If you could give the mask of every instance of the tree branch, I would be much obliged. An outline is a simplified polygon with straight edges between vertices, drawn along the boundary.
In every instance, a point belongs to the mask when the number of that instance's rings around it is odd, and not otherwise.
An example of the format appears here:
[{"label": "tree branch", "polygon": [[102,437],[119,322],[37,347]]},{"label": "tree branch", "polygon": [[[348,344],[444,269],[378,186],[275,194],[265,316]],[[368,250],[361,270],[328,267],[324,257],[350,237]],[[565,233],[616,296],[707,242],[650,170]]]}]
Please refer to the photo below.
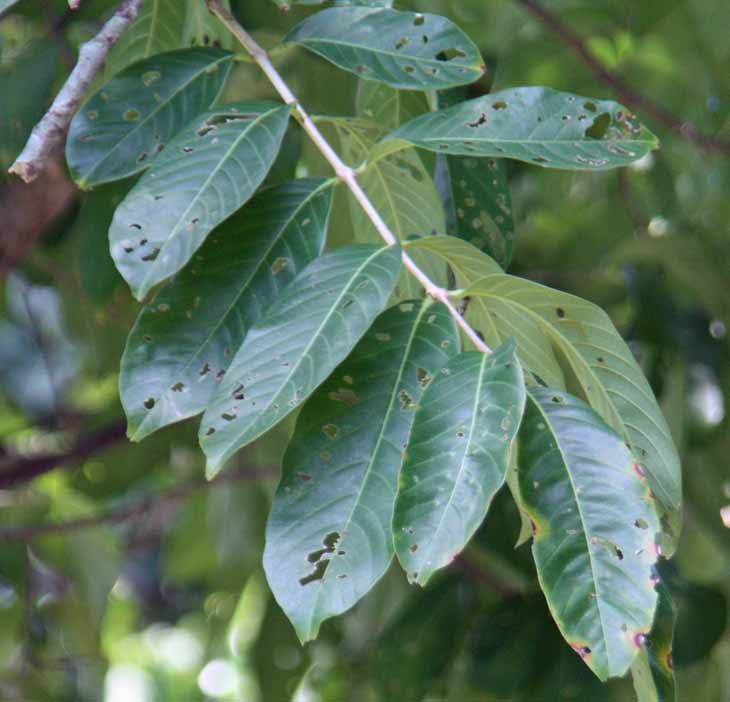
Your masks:
[{"label": "tree branch", "polygon": [[23,150],[9,170],[9,173],[16,174],[26,182],[31,182],[45,169],[46,163],[63,144],[72,118],[81,104],[90,86],[103,66],[111,49],[117,42],[128,27],[138,17],[142,0],[123,0],[116,12],[103,27],[98,35],[80,47],[77,63],[46,114],[34,128]]},{"label": "tree branch", "polygon": [[[383,240],[390,245],[398,243],[397,238],[384,221],[358,182],[356,171],[345,164],[324,137],[271,62],[268,54],[245,30],[219,0],[207,0],[208,7],[223,23],[247,51],[269,79],[271,83],[286,104],[292,107],[294,116],[341,180],[349,189],[368,217]],[[403,252],[402,257],[405,266],[424,288],[429,296],[445,305],[455,320],[477,349],[489,354],[491,350],[457,310],[450,298],[449,291],[434,284],[407,253]]]},{"label": "tree branch", "polygon": [[4,489],[28,482],[62,465],[74,465],[93,455],[125,438],[126,434],[126,422],[118,421],[96,432],[80,437],[75,443],[70,450],[62,454],[52,454],[29,457],[21,457],[8,464],[4,464],[0,460],[0,489]]},{"label": "tree branch", "polygon": [[163,504],[183,499],[195,492],[246,479],[275,476],[277,471],[275,467],[256,468],[252,467],[243,467],[226,473],[211,481],[202,478],[189,480],[161,492],[136,499],[121,507],[86,517],[71,520],[0,529],[0,543],[6,542],[29,541],[42,537],[69,533],[89,528],[122,523],[132,518],[158,508]]},{"label": "tree branch", "polygon": [[663,125],[708,153],[717,153],[730,158],[730,142],[700,132],[692,122],[687,121],[676,115],[667,108],[635,90],[620,76],[610,70],[592,54],[580,36],[567,25],[556,15],[535,0],[515,0],[560,38],[581,60],[588,69],[599,79],[608,84],[627,106],[647,114]]}]

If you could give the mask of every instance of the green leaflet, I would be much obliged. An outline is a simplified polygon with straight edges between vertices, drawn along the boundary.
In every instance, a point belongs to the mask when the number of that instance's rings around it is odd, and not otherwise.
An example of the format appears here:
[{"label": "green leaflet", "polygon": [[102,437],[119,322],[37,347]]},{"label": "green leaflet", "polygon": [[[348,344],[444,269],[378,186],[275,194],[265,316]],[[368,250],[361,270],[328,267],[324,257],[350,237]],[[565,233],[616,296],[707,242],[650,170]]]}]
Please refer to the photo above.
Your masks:
[{"label": "green leaflet", "polygon": [[521,497],[534,525],[533,552],[539,580],[554,618],[566,640],[601,680],[625,674],[643,645],[651,627],[657,600],[653,568],[657,558],[655,538],[660,526],[646,480],[624,442],[590,407],[568,394],[547,388],[531,388],[520,433],[519,478]]},{"label": "green leaflet", "polygon": [[488,275],[497,274],[502,274],[502,269],[492,258],[464,240],[452,236],[438,235],[416,240],[409,241],[404,245],[409,254],[416,251],[426,251],[436,256],[449,265],[456,278],[457,286],[464,287]]},{"label": "green leaflet", "polygon": [[132,175],[146,168],[172,137],[195,116],[212,105],[221,91],[231,69],[233,54],[216,49],[190,49],[170,52],[135,63],[116,76],[88,100],[72,121],[66,148],[66,157],[72,177],[82,189]]},{"label": "green leaflet", "polygon": [[261,192],[251,202],[212,233],[200,250],[192,264],[145,306],[129,336],[121,365],[120,394],[128,420],[128,435],[135,441],[162,427],[202,412],[250,327],[297,273],[318,256],[323,249],[332,199],[332,190],[323,179],[300,179]]},{"label": "green leaflet", "polygon": [[[215,46],[231,50],[233,43],[233,38],[231,34],[215,15],[207,9],[206,0],[187,0],[185,23],[183,29],[182,40],[183,46]],[[230,0],[222,0],[223,6],[230,11]]]},{"label": "green leaflet", "polygon": [[675,680],[672,657],[672,647],[676,614],[669,590],[665,584],[660,582],[658,589],[658,603],[653,628],[643,648],[632,665],[631,671],[638,702],[675,702],[676,697]]},{"label": "green leaflet", "polygon": [[645,127],[635,122],[635,117],[618,103],[587,98],[540,87],[522,87],[495,93],[421,116],[403,125],[388,136],[385,142],[394,142],[393,147],[410,144],[448,155],[475,156],[516,159],[545,167],[578,170],[603,170],[625,165],[640,158],[658,146],[658,139]]},{"label": "green leaflet", "polygon": [[358,85],[358,89],[356,97],[356,114],[385,130],[397,128],[401,124],[429,111],[428,100],[426,94],[418,91],[400,90],[375,81],[361,80]]},{"label": "green leaflet", "polygon": [[230,456],[265,432],[301,404],[327,377],[352,349],[387,303],[400,270],[401,248],[360,245],[337,249],[318,258],[296,277],[251,329],[211,400],[204,416],[200,432],[200,443],[208,459],[208,477],[215,475]]},{"label": "green leaflet", "polygon": [[468,37],[448,19],[437,15],[402,12],[387,8],[353,7],[332,7],[310,16],[291,31],[283,41],[301,45],[318,54],[341,68],[354,73],[363,79],[380,81],[397,88],[429,90],[471,83],[482,75],[485,67],[478,49]]},{"label": "green leaflet", "polygon": [[244,102],[225,106],[199,116],[176,136],[156,159],[153,167],[146,172],[117,209],[109,233],[112,255],[120,272],[129,284],[136,298],[141,300],[151,288],[180,270],[190,259],[211,230],[246,202],[263,180],[276,157],[288,123],[291,107],[271,102]]},{"label": "green leaflet", "polygon": [[[359,175],[358,180],[382,218],[402,244],[410,238],[427,237],[445,230],[445,215],[434,182],[416,152],[406,153],[381,158],[369,163],[364,171]],[[363,120],[339,118],[330,121],[337,131],[345,161],[356,167],[365,162],[379,132],[378,126]],[[355,240],[365,243],[380,242],[380,236],[358,202],[348,193],[351,219]],[[415,253],[416,262],[433,282],[446,285],[445,267]],[[396,292],[399,297],[415,297],[421,294],[421,284],[405,269],[399,280]]]},{"label": "green leaflet", "polygon": [[106,75],[110,76],[116,74],[126,66],[159,53],[170,51],[183,47],[182,36],[185,24],[186,10],[181,4],[180,0],[144,0],[138,17],[122,36],[118,43],[114,46],[106,63]]},{"label": "green leaflet", "polygon": [[305,404],[284,458],[282,479],[275,495],[268,523],[264,565],[274,595],[294,625],[302,642],[315,638],[322,621],[350,609],[386,572],[393,555],[391,528],[398,476],[418,402],[426,385],[458,350],[459,340],[452,317],[443,305],[420,300],[400,303],[384,312],[347,358]]},{"label": "green leaflet", "polygon": [[[465,290],[463,295],[482,300],[485,312],[484,321],[489,321],[492,328],[482,328],[488,340],[495,332],[498,337],[513,333],[515,326],[520,326],[530,345],[517,338],[518,354],[525,366],[549,384],[580,393],[602,417],[628,441],[647,476],[651,489],[661,504],[669,511],[677,510],[681,503],[681,473],[679,459],[666,423],[647,381],[628,347],[616,330],[607,314],[600,308],[582,299],[527,280],[506,275],[489,275]],[[570,369],[573,376],[569,384],[552,382],[545,373],[555,359],[553,350]]]},{"label": "green leaflet", "polygon": [[493,496],[505,482],[512,443],[520,424],[525,402],[525,390],[521,367],[516,357],[514,343],[510,341],[490,355],[479,352],[463,352],[449,362],[428,387],[418,407],[399,482],[393,525],[396,554],[410,581],[424,586],[436,570],[449,564],[466,545],[486,515]]}]

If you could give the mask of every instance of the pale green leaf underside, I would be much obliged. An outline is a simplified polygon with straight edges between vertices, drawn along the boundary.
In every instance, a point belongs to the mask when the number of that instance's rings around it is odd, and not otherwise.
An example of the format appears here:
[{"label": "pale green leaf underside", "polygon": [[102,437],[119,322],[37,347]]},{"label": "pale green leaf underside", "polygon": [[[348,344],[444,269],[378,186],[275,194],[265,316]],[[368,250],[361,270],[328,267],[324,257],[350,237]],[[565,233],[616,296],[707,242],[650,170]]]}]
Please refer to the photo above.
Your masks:
[{"label": "pale green leaf underside", "polygon": [[212,229],[243,205],[253,194],[265,177],[276,157],[288,123],[290,107],[274,102],[246,102],[228,105],[198,116],[170,142],[117,209],[109,233],[112,257],[137,299],[142,299],[152,287],[179,271],[190,259]]},{"label": "pale green leaf underside", "polygon": [[648,383],[630,350],[616,330],[607,314],[600,308],[580,298],[516,277],[505,275],[490,275],[468,288],[464,294],[483,301],[485,326],[482,330],[487,338],[495,331],[499,337],[512,334],[515,326],[522,328],[526,342],[518,338],[518,355],[529,370],[541,376],[543,381],[552,386],[566,387],[565,381],[556,383],[547,374],[558,357],[569,366],[573,377],[566,388],[583,396],[608,424],[618,431],[630,445],[633,452],[646,474],[652,490],[662,505],[671,510],[677,510],[681,503],[681,470],[678,456],[665,420]]},{"label": "pale green leaf underside", "polygon": [[380,578],[389,566],[393,553],[391,526],[398,474],[418,402],[425,386],[451,356],[458,352],[458,338],[453,320],[444,306],[420,300],[404,302],[384,312],[347,358],[305,404],[283,461],[283,477],[275,495],[268,523],[264,565],[274,595],[294,625],[302,642],[315,638],[322,621],[350,609]]},{"label": "pale green leaf underside", "polygon": [[72,120],[66,148],[66,155],[72,177],[83,188],[126,177],[145,169],[173,136],[198,114],[212,105],[221,91],[231,69],[233,54],[217,49],[189,49],[169,52],[138,62],[122,71],[90,98]]},{"label": "pale green leaf underside", "polygon": [[[379,159],[369,164],[358,180],[382,218],[402,244],[410,238],[427,237],[445,231],[445,215],[434,182],[416,152],[405,152]],[[364,162],[379,132],[377,126],[365,120],[337,118],[330,121],[337,130],[344,160],[355,167]],[[361,206],[352,195],[348,193],[348,201],[355,240],[364,243],[374,243],[380,241],[380,236]],[[421,295],[421,285],[411,274],[404,270],[399,280],[396,291],[399,298],[415,297]],[[416,262],[436,284],[446,285],[445,267],[415,253]]]},{"label": "pale green leaf underside", "polygon": [[493,353],[463,352],[449,362],[428,387],[417,410],[399,482],[393,525],[396,554],[410,581],[425,585],[436,570],[448,565],[465,546],[485,517],[492,499],[506,479],[511,447],[521,421],[525,400],[525,387],[513,342],[509,342]]},{"label": "pale green leaf underside", "polygon": [[129,336],[121,364],[120,393],[128,421],[128,435],[134,440],[140,440],[159,428],[202,412],[250,327],[290,281],[323,250],[333,191],[323,179],[300,179],[261,192],[210,235],[190,266],[185,269],[149,303],[143,309]]},{"label": "pale green leaf underside", "polygon": [[659,529],[653,498],[623,440],[589,406],[566,393],[548,388],[531,388],[529,393],[523,424],[520,431],[519,478],[521,497],[534,525],[533,552],[539,579],[553,616],[566,640],[601,680],[626,674],[651,627],[657,600],[652,570],[656,559],[655,537]]},{"label": "pale green leaf underside", "polygon": [[419,91],[400,90],[379,82],[362,80],[358,83],[358,89],[356,97],[356,114],[385,130],[391,130],[396,128],[401,124],[429,111],[427,95]]},{"label": "pale green leaf underside", "polygon": [[210,402],[201,426],[200,441],[208,460],[208,476],[216,474],[231,455],[261,435],[306,400],[348,354],[385,306],[400,272],[401,251],[399,247],[357,245],[337,249],[318,258],[296,277],[267,310],[263,317],[252,327]]},{"label": "pale green leaf underside", "polygon": [[495,93],[421,116],[403,125],[388,136],[382,148],[387,148],[387,142],[394,142],[393,146],[410,144],[448,155],[475,156],[514,159],[550,168],[577,170],[603,170],[626,165],[640,158],[658,146],[657,138],[647,129],[636,122],[632,114],[616,102],[596,100],[540,87],[522,87]]},{"label": "pale green leaf underside", "polygon": [[470,83],[482,76],[484,65],[479,50],[467,36],[448,19],[436,15],[405,12],[385,8],[355,7],[333,7],[314,14],[296,27],[285,37],[285,42],[302,45],[338,66],[354,73],[363,79],[380,81],[397,88],[429,90]]}]

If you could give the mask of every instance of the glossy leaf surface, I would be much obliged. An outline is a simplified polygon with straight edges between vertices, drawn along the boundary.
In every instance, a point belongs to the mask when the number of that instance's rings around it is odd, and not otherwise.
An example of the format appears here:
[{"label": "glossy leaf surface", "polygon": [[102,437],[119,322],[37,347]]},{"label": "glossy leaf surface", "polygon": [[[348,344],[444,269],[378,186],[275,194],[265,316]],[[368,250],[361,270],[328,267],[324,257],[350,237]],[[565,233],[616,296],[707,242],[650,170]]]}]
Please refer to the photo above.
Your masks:
[{"label": "glossy leaf surface", "polygon": [[274,102],[249,102],[230,105],[200,115],[174,138],[117,209],[109,232],[112,256],[137,299],[142,299],[151,288],[180,270],[190,259],[212,229],[243,205],[253,194],[265,177],[276,157],[288,123],[290,108]]},{"label": "glossy leaf surface", "polygon": [[543,388],[531,388],[520,433],[519,478],[522,501],[533,522],[533,554],[542,588],[554,618],[566,640],[601,680],[625,674],[651,631],[657,599],[653,569],[657,558],[655,538],[660,526],[647,483],[623,440],[588,405],[564,392]]},{"label": "glossy leaf surface", "polygon": [[510,335],[515,326],[521,327],[526,339],[524,345],[518,337],[518,354],[527,368],[553,384],[544,372],[555,369],[553,350],[569,367],[574,377],[566,389],[581,393],[601,416],[628,441],[643,470],[656,497],[667,509],[676,510],[681,502],[681,473],[678,456],[665,420],[648,383],[630,350],[616,330],[607,314],[600,308],[582,299],[527,280],[505,275],[490,275],[470,287],[464,294],[483,300],[484,308],[485,337]]},{"label": "glossy leaf surface", "polygon": [[540,87],[523,87],[498,92],[421,116],[405,124],[388,136],[387,140],[400,141],[448,155],[477,156],[514,159],[545,167],[575,170],[603,170],[626,165],[640,158],[658,146],[657,138],[645,127],[639,124],[631,113],[616,102],[596,100]]},{"label": "glossy leaf surface", "polygon": [[485,517],[492,499],[506,479],[511,446],[520,424],[525,402],[525,391],[521,368],[515,354],[514,343],[509,342],[493,353],[463,352],[448,363],[428,387],[418,407],[400,478],[393,525],[396,553],[411,582],[425,585],[436,570],[449,564],[466,545]]},{"label": "glossy leaf surface", "polygon": [[485,69],[479,50],[462,31],[448,19],[436,15],[397,11],[390,8],[350,7],[333,7],[314,14],[296,27],[285,38],[286,42],[302,45],[338,66],[354,73],[363,79],[380,81],[397,88],[418,89],[434,89],[470,83],[480,77]]},{"label": "glossy leaf surface", "polygon": [[159,428],[202,412],[250,327],[291,280],[323,250],[333,192],[323,179],[301,179],[261,192],[246,206],[212,233],[190,265],[143,309],[129,337],[121,365],[120,391],[128,422],[128,435],[137,441]]},{"label": "glossy leaf surface", "polygon": [[80,187],[85,188],[126,177],[145,169],[172,137],[198,114],[211,106],[221,91],[231,69],[233,54],[217,49],[189,49],[160,54],[134,64],[116,76],[88,100],[72,121],[66,148],[66,155],[72,177]]},{"label": "glossy leaf surface", "polygon": [[341,248],[321,256],[300,273],[251,329],[215,393],[203,418],[199,439],[208,459],[208,476],[216,474],[226,459],[269,429],[306,400],[348,354],[385,306],[400,272],[401,248],[361,245]]},{"label": "glossy leaf surface", "polygon": [[391,525],[399,472],[417,406],[426,385],[458,350],[459,341],[453,320],[444,306],[420,300],[400,303],[383,313],[347,358],[305,404],[283,461],[283,476],[276,493],[268,523],[264,564],[274,595],[294,625],[302,642],[316,637],[321,621],[350,609],[380,578],[389,566],[393,555]]}]

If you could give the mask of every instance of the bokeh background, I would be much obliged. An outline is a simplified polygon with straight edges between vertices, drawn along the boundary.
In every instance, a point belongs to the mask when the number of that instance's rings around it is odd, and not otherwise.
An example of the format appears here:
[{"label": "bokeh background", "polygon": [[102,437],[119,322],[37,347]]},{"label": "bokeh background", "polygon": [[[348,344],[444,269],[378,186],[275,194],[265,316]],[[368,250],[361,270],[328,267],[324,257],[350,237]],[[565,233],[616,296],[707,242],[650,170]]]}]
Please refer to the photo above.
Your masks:
[{"label": "bokeh background", "polygon": [[[462,560],[425,592],[410,588],[396,568],[351,613],[325,625],[319,640],[303,649],[267,589],[260,566],[264,523],[292,419],[241,453],[219,483],[205,484],[195,421],[166,429],[138,444],[127,443],[117,388],[119,358],[138,309],[112,265],[105,236],[114,206],[131,186],[129,181],[82,194],[70,184],[61,158],[31,187],[0,175],[0,699],[10,702],[200,702],[207,699],[252,702],[352,702],[633,700],[630,680],[601,687],[559,637],[537,590],[528,546],[513,548],[521,525],[508,494],[503,494]],[[730,702],[730,638],[727,625],[730,584],[730,223],[730,2],[717,0],[544,0],[538,8],[524,0],[402,0],[396,7],[445,14],[465,29],[483,51],[494,88],[541,84],[589,96],[633,101],[636,113],[660,136],[663,148],[620,172],[570,174],[509,163],[518,240],[511,272],[585,297],[605,307],[636,353],[665,411],[683,459],[686,502],[683,533],[676,556],[662,568],[679,610],[674,658],[681,700]],[[93,35],[116,2],[88,0],[72,13],[64,0],[23,0],[0,18],[0,168],[4,173],[73,65],[78,44]],[[277,57],[277,64],[311,113],[353,115],[357,79],[296,48]],[[316,8],[299,6],[284,14],[270,0],[233,0],[236,15],[266,46],[274,46],[287,30]],[[323,167],[293,132],[274,178],[317,171]],[[232,99],[273,96],[265,81],[251,65],[239,64],[227,90]],[[348,238],[348,209],[340,203],[333,238]]]}]

